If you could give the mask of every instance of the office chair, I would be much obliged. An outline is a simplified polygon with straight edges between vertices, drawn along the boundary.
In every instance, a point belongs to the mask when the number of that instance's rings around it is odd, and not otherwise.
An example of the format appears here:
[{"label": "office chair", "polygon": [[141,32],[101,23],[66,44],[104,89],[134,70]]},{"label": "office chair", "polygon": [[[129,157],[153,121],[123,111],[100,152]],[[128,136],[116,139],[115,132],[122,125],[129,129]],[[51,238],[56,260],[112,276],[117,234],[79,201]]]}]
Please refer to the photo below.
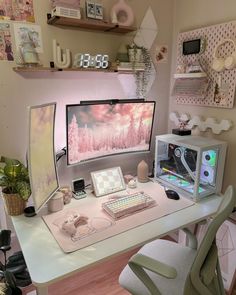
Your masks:
[{"label": "office chair", "polygon": [[149,243],[144,246],[131,258],[119,277],[119,281],[120,285],[134,295],[214,295],[221,295],[225,294],[218,258],[216,242],[216,234],[221,224],[225,221],[232,211],[236,202],[236,195],[233,186],[229,186],[222,198],[221,203],[217,212],[213,217],[211,222],[208,227],[205,235],[201,243],[198,248],[196,237],[187,229],[183,229],[187,235],[188,246],[183,246],[177,243],[159,239]]},{"label": "office chair", "polygon": [[27,286],[32,283],[31,282],[31,281],[23,255],[21,251],[19,251],[15,253],[7,258],[7,253],[11,248],[11,231],[9,230],[0,230],[0,251],[2,251],[4,256],[4,260],[3,264],[0,260],[0,280],[3,280],[9,284],[14,290],[13,294],[22,294],[19,288],[17,287],[23,287]]}]

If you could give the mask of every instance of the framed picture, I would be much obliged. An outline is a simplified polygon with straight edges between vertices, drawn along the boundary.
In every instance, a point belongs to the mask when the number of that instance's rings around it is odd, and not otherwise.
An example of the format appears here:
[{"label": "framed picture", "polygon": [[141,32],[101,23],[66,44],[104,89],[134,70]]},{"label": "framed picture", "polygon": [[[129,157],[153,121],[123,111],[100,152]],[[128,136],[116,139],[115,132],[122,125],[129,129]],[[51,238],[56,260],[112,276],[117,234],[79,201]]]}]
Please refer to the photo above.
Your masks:
[{"label": "framed picture", "polygon": [[96,19],[100,19],[101,21],[103,18],[103,6],[100,4],[99,3],[95,3],[95,15]]},{"label": "framed picture", "polygon": [[[218,252],[223,281],[225,290],[226,290],[228,295],[232,294],[233,289],[236,279],[236,263],[235,265],[236,257],[236,225],[232,222],[230,220],[226,220],[221,226],[218,231],[216,237],[216,241],[218,249]],[[200,243],[205,234],[208,225],[210,221],[203,225],[199,225],[197,232],[198,243]]]},{"label": "framed picture", "polygon": [[94,18],[94,19],[96,18],[95,9],[95,2],[91,1],[86,1],[86,17],[89,18]]},{"label": "framed picture", "polygon": [[96,196],[98,197],[126,189],[126,187],[121,169],[120,167],[113,167],[115,168],[111,168],[103,170],[96,171],[91,173],[91,175],[94,191]]}]

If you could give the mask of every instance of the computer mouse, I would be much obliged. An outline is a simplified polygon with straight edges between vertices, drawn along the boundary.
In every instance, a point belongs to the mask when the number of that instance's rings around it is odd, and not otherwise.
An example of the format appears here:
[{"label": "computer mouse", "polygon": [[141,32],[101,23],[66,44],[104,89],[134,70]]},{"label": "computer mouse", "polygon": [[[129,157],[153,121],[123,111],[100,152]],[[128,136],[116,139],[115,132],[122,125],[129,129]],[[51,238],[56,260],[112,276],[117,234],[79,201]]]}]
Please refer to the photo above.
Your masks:
[{"label": "computer mouse", "polygon": [[169,189],[167,190],[165,190],[165,192],[167,196],[169,199],[178,200],[180,199],[179,195],[176,191]]}]

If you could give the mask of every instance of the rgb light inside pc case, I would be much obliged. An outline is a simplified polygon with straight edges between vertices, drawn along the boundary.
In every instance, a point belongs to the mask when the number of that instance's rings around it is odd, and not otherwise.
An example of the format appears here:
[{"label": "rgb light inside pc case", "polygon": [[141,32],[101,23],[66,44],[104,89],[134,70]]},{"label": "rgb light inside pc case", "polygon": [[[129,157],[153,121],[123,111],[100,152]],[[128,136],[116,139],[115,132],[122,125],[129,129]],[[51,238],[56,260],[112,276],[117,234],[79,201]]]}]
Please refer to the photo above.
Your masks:
[{"label": "rgb light inside pc case", "polygon": [[107,156],[118,154],[149,151],[151,139],[154,113],[155,109],[155,102],[151,101],[145,102],[120,102],[112,104],[108,100],[107,102],[88,104],[66,105],[67,123],[67,161],[68,165],[72,165],[91,160]]},{"label": "rgb light inside pc case", "polygon": [[[197,147],[197,138],[196,141],[196,146],[191,147],[190,145],[184,143],[184,138],[182,145],[180,140],[175,140],[179,137],[171,137],[167,141],[157,140],[156,156],[155,177],[157,178],[167,186],[169,185],[177,190],[184,192],[186,192],[193,197],[200,196],[205,196],[215,192],[219,189],[219,183],[222,182],[222,176],[223,174],[221,170],[224,166],[224,158],[223,161],[222,168],[219,162],[219,156],[225,158],[225,147],[224,149],[224,153],[222,153],[222,146],[218,144],[212,145],[211,143],[207,149],[207,144],[201,146],[201,141]],[[194,137],[192,137],[192,141],[194,142]],[[221,180],[218,179],[220,174]]]}]

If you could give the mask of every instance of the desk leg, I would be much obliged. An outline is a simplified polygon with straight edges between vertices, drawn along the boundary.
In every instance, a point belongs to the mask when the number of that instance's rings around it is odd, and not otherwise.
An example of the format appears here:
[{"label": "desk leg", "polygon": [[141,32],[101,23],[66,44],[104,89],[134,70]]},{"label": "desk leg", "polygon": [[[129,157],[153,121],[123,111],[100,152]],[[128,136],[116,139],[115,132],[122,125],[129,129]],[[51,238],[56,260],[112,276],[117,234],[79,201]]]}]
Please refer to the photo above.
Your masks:
[{"label": "desk leg", "polygon": [[48,295],[48,287],[46,286],[42,286],[44,287],[36,287],[37,291],[37,295]]}]

